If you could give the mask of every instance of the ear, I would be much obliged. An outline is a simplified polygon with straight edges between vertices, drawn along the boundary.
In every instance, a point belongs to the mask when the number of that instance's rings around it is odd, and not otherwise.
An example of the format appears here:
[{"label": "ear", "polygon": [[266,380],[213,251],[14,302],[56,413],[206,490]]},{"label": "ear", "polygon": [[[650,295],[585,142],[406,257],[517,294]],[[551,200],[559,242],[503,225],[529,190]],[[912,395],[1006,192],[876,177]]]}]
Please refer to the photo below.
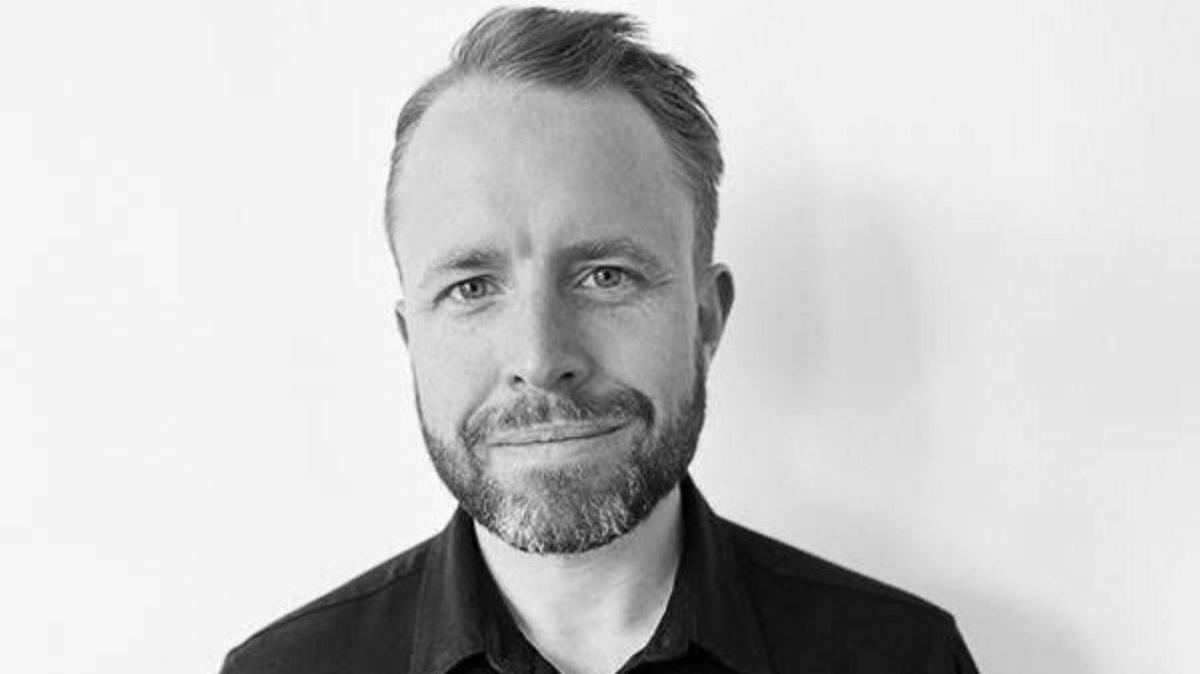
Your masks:
[{"label": "ear", "polygon": [[404,299],[398,299],[394,305],[394,311],[399,331],[406,346],[408,345],[408,332],[405,313],[407,309]]},{"label": "ear", "polygon": [[706,366],[711,363],[724,330],[725,323],[732,308],[734,297],[734,286],[732,274],[727,265],[716,263],[708,266],[700,275],[698,292],[699,306],[700,338]]}]

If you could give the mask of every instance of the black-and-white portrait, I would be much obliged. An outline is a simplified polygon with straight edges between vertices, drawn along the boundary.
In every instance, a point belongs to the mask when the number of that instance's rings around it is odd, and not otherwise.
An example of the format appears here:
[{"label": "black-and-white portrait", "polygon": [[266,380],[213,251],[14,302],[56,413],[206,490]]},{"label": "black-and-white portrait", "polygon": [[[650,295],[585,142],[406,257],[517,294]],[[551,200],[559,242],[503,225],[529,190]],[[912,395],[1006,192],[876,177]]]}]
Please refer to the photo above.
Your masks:
[{"label": "black-and-white portrait", "polygon": [[0,10],[3,81],[0,229],[0,519],[10,671],[220,672],[224,674],[555,672],[1099,673],[1197,671],[1190,606],[1200,594],[1199,414],[1200,238],[1192,185],[1200,171],[1200,10],[1181,3],[581,3],[157,3],[122,0],[110,4],[16,2]]}]

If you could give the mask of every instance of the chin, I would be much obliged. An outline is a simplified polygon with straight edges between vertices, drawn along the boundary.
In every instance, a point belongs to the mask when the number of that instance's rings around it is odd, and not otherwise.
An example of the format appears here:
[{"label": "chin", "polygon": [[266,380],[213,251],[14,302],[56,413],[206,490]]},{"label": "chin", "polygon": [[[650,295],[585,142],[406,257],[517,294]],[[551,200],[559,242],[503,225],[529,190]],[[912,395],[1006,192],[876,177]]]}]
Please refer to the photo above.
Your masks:
[{"label": "chin", "polygon": [[588,442],[545,443],[541,448],[513,450],[513,446],[472,445],[470,435],[441,438],[422,423],[429,455],[440,477],[468,514],[490,532],[516,549],[539,554],[574,554],[604,546],[637,527],[686,474],[696,448],[704,417],[705,395],[703,376],[696,376],[694,392],[671,415],[643,414],[640,423],[632,424],[613,436]]},{"label": "chin", "polygon": [[658,500],[647,501],[645,488],[633,472],[616,467],[599,475],[593,470],[577,466],[533,469],[524,474],[521,485],[507,490],[495,500],[496,507],[483,510],[476,519],[494,534],[517,549],[538,554],[569,554],[585,552],[605,545],[630,531],[647,516]]}]

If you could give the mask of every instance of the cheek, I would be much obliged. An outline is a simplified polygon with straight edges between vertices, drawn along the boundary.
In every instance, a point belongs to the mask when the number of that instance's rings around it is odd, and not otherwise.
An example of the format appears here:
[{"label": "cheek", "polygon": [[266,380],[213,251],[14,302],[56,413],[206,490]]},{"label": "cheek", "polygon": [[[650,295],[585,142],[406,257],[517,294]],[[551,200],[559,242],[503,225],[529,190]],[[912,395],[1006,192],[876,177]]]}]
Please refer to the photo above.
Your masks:
[{"label": "cheek", "polygon": [[419,328],[410,332],[409,355],[425,422],[433,428],[446,433],[456,428],[486,398],[491,377],[489,371],[486,345],[459,335]]},{"label": "cheek", "polygon": [[604,326],[596,330],[600,337],[595,341],[598,359],[607,375],[616,381],[633,387],[648,395],[660,406],[666,401],[676,401],[690,393],[695,362],[696,314],[685,304],[668,307],[658,307],[653,311],[637,316],[624,316],[620,321],[606,321]]}]

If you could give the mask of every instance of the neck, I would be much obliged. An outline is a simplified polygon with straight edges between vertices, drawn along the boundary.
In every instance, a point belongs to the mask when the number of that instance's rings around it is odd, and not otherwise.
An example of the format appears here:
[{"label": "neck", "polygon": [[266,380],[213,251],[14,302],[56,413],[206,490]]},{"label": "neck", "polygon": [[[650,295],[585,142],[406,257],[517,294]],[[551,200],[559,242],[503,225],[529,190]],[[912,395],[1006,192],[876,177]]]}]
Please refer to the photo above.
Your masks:
[{"label": "neck", "polygon": [[535,555],[515,549],[476,523],[475,528],[482,555],[517,625],[534,646],[554,665],[563,672],[613,672],[649,640],[663,615],[671,592],[682,546],[682,515],[678,485],[654,507],[649,516],[631,531],[607,545],[585,553],[566,555]]}]

